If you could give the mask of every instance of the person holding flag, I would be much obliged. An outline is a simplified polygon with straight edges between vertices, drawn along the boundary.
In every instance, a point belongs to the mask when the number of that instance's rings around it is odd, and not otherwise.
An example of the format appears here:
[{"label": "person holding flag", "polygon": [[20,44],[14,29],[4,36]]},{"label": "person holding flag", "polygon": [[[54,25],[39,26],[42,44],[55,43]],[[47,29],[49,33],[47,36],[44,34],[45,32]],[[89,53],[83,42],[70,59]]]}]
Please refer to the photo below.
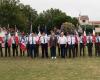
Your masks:
[{"label": "person holding flag", "polygon": [[11,54],[10,47],[11,47],[9,43],[8,45],[8,41],[10,38],[9,37],[9,33],[8,31],[5,35],[5,56],[6,58],[8,54],[10,58]]},{"label": "person holding flag", "polygon": [[2,45],[4,41],[4,35],[2,34],[3,32],[1,27],[0,29],[0,49],[1,57],[3,57]]},{"label": "person holding flag", "polygon": [[100,35],[98,34],[96,34],[96,38],[95,47],[95,56],[100,56]]},{"label": "person holding flag", "polygon": [[27,53],[27,57],[31,56],[30,55],[30,49],[29,38],[30,35],[27,33],[26,38],[26,45]]},{"label": "person holding flag", "polygon": [[20,42],[20,46],[21,54],[20,53],[21,57],[23,55],[24,56],[25,55],[26,47],[26,36],[25,38],[24,33],[23,31]]},{"label": "person holding flag", "polygon": [[78,54],[78,46],[79,38],[78,33],[79,32],[75,31],[75,48],[74,46],[75,51],[75,55],[77,58]]},{"label": "person holding flag", "polygon": [[15,53],[16,51],[16,56],[18,56],[18,45],[16,45],[15,36],[16,35],[12,34],[12,45],[13,57],[15,57]]},{"label": "person holding flag", "polygon": [[[79,44],[80,44],[80,56],[82,56],[82,52],[83,52],[83,56],[85,56],[85,51],[84,50],[85,49],[86,42],[84,42],[85,40],[84,40],[84,37],[86,39],[86,37],[85,34],[80,34],[80,36],[79,36]],[[84,32],[85,33],[85,32]],[[83,51],[82,51],[83,50]]]},{"label": "person holding flag", "polygon": [[93,28],[92,38],[93,37],[92,39],[94,40],[92,40],[94,44],[96,41],[95,30]]},{"label": "person holding flag", "polygon": [[93,38],[90,32],[89,31],[89,35],[87,37],[87,42],[88,52],[88,56],[91,57],[92,57],[92,52],[93,42]]}]

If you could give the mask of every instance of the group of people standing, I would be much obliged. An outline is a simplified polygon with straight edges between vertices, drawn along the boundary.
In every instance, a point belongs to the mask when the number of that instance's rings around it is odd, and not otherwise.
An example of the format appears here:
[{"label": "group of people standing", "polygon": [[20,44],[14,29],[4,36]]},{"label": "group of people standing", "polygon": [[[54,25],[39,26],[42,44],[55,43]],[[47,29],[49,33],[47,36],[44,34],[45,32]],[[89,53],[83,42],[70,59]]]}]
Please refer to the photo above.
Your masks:
[{"label": "group of people standing", "polygon": [[[27,57],[29,57],[34,58],[39,57],[40,53],[42,53],[42,58],[46,57],[47,59],[49,56],[49,50],[48,50],[50,47],[50,54],[52,55],[50,55],[52,59],[56,59],[57,55],[57,53],[59,57],[64,58],[69,57],[69,58],[73,57],[74,58],[78,56],[85,56],[86,54],[86,52],[84,50],[87,45],[88,51],[88,56],[92,57],[93,53],[92,54],[93,50],[93,44],[95,47],[95,56],[100,56],[100,35],[96,34],[94,37],[90,32],[86,37],[86,34],[82,33],[84,34],[77,35],[79,34],[76,32],[68,33],[67,31],[66,36],[63,31],[58,34],[57,34],[53,31],[52,30],[50,35],[48,35],[44,32],[37,34],[33,32],[29,34],[25,34],[23,31],[19,36],[17,31],[16,30],[13,34],[11,33],[9,32],[11,31],[6,31],[1,28],[0,33],[0,51],[1,57],[6,56],[4,57],[10,56],[8,57],[14,56],[12,57],[19,56],[20,53],[20,56],[25,56],[26,52],[27,53]],[[41,45],[41,49],[40,47]]]}]

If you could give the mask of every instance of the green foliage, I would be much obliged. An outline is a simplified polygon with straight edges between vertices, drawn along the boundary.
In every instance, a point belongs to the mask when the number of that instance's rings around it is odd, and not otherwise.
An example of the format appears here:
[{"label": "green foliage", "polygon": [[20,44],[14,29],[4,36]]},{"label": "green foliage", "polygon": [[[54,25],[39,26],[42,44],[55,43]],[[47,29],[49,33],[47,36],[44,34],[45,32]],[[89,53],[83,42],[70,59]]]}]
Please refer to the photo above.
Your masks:
[{"label": "green foliage", "polygon": [[48,30],[53,29],[53,27],[55,27],[60,28],[63,23],[68,22],[72,23],[75,26],[77,26],[78,22],[79,21],[75,18],[69,17],[71,16],[65,15],[67,14],[58,9],[54,9],[52,8],[42,12],[43,13],[38,14],[36,10],[32,8],[28,5],[25,5],[19,2],[21,1],[18,0],[0,0],[0,25],[3,26],[7,27],[8,23],[11,27],[14,27],[16,25],[18,29],[23,30],[27,32],[28,31],[30,31],[30,27],[32,23],[33,27],[33,30],[37,30],[39,28],[37,28],[39,25],[44,28],[46,25]]}]

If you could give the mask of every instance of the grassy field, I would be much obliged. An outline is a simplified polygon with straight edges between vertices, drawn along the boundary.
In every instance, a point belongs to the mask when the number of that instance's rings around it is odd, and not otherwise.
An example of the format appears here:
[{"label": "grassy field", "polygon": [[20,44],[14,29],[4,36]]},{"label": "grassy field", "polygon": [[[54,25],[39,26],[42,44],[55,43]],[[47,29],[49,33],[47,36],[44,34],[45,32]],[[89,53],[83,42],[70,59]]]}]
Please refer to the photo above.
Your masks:
[{"label": "grassy field", "polygon": [[0,80],[100,80],[100,58],[98,57],[91,57],[93,58],[85,57],[81,57],[80,59],[80,57],[73,59],[60,59],[60,58],[56,60],[46,59],[32,59],[24,57],[23,58],[17,57],[19,58],[0,58]]}]

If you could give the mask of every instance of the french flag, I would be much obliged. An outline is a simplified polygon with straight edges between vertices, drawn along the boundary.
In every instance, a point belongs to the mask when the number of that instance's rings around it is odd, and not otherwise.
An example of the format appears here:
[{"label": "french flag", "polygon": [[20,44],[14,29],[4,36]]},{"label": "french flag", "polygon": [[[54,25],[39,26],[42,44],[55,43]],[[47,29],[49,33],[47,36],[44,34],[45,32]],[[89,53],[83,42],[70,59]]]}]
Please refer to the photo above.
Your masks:
[{"label": "french flag", "polygon": [[19,43],[19,37],[17,31],[15,34],[15,40],[17,46]]},{"label": "french flag", "polygon": [[0,42],[3,43],[4,42],[4,38],[5,34],[2,30],[0,33]]},{"label": "french flag", "polygon": [[85,30],[83,36],[83,42],[85,46],[87,42],[86,32]]},{"label": "french flag", "polygon": [[22,40],[20,46],[20,47],[22,51],[26,51],[26,46],[25,41]]},{"label": "french flag", "polygon": [[11,47],[12,43],[12,38],[10,32],[8,35],[8,46]]}]

